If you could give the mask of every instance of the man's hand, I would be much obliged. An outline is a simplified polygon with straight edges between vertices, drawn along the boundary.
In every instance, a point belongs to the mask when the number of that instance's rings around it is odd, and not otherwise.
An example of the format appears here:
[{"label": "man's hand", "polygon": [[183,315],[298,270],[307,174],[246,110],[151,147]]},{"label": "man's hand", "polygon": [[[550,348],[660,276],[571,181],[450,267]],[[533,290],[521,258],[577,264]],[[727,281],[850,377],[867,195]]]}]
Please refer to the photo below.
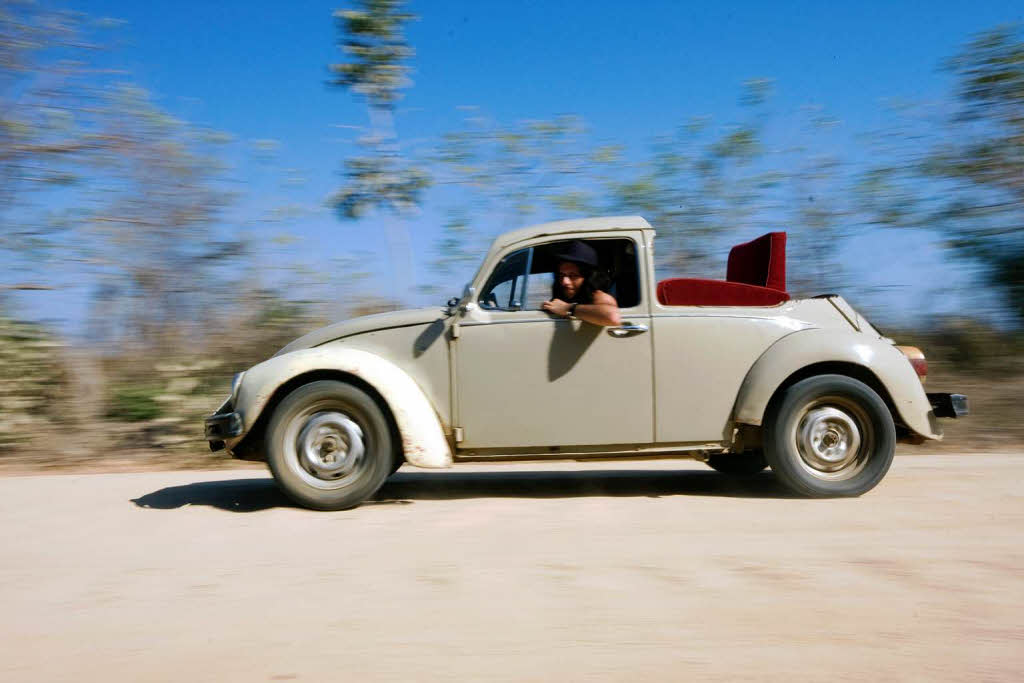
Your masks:
[{"label": "man's hand", "polygon": [[[621,324],[620,312],[614,297],[604,292],[597,291],[594,295],[594,304],[577,304],[572,315],[579,319],[592,324],[602,326],[617,326]],[[562,300],[556,298],[542,303],[542,310],[561,317],[569,317],[572,305]]]},{"label": "man's hand", "polygon": [[571,306],[569,303],[556,298],[542,303],[542,310],[546,311],[555,315],[562,317],[568,317]]}]

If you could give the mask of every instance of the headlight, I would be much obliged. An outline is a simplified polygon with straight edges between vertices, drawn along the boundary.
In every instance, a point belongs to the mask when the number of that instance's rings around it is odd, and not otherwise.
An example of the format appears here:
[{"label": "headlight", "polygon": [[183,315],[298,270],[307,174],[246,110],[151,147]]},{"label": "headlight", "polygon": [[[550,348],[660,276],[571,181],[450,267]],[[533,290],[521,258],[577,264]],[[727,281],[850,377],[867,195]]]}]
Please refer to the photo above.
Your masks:
[{"label": "headlight", "polygon": [[245,371],[235,374],[232,380],[231,391],[231,398],[233,402],[237,396],[238,390],[240,387],[242,380],[244,376]]}]

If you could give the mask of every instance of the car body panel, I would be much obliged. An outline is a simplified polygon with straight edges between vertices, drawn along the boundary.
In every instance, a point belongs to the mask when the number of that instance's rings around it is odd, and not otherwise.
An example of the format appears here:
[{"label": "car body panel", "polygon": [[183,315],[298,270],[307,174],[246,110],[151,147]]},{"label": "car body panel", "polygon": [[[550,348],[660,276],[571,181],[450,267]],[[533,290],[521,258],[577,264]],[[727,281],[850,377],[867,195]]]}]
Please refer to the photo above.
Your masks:
[{"label": "car body panel", "polygon": [[[612,337],[608,329],[574,320],[557,319],[538,311],[526,311],[483,323],[462,322],[456,348],[459,425],[465,429],[461,448],[494,448],[609,444],[614,443],[650,443],[653,439],[653,410],[651,334]],[[649,317],[635,314],[628,321],[649,325]]]},{"label": "car body panel", "polygon": [[674,314],[653,315],[653,331],[655,372],[656,442],[723,440],[731,437],[731,416],[737,393],[750,367],[772,343],[793,331],[794,324],[802,324],[785,317],[760,317],[738,311],[718,312],[696,310]]},{"label": "car body panel", "polygon": [[454,321],[452,317],[438,317],[435,310],[435,318],[429,323],[363,333],[330,342],[318,348],[330,353],[354,349],[365,351],[392,363],[408,375],[428,398],[442,424],[443,432],[449,434],[453,423],[451,410],[452,402],[449,328]]},{"label": "car body panel", "polygon": [[313,331],[291,342],[274,355],[281,355],[297,350],[319,346],[332,341],[368,332],[377,332],[382,330],[427,324],[447,316],[444,309],[436,307],[393,311],[364,316],[331,324]]}]

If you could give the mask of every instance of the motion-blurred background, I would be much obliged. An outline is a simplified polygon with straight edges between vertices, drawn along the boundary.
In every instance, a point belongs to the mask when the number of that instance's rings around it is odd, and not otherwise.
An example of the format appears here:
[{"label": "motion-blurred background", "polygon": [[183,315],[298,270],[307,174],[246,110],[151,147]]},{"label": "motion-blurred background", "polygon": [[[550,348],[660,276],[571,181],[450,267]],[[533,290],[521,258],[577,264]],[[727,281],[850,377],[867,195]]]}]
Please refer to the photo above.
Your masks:
[{"label": "motion-blurred background", "polygon": [[584,1],[495,3],[371,0],[275,3],[0,0],[0,463],[29,467],[152,462],[173,467],[222,462],[207,452],[200,421],[227,393],[230,377],[324,322],[398,307],[438,305],[461,291],[496,232],[574,215],[641,214],[658,230],[658,274],[721,278],[729,246],[773,229],[789,231],[789,283],[794,295],[840,292],[893,338],[922,346],[931,362],[930,388],[968,392],[974,415],[949,429],[949,447],[964,450],[1006,447],[1024,437],[1019,400],[1024,381],[1024,38],[1022,5],[1010,2],[710,3]]}]

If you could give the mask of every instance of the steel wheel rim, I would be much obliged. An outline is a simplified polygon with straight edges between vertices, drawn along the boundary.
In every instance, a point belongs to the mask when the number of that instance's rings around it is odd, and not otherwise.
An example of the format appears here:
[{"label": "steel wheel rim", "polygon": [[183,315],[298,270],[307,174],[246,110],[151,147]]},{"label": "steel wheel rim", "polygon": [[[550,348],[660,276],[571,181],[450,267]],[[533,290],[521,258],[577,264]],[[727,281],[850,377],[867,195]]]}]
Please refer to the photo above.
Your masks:
[{"label": "steel wheel rim", "polygon": [[828,396],[816,400],[806,405],[800,412],[794,423],[792,437],[796,445],[802,468],[808,473],[818,479],[833,481],[848,479],[856,475],[866,466],[874,447],[875,438],[872,424],[865,410],[855,402],[840,396]]},{"label": "steel wheel rim", "polygon": [[368,462],[368,445],[363,428],[349,415],[335,408],[329,409],[313,407],[294,417],[289,423],[284,435],[284,448],[285,460],[289,469],[307,484],[319,489],[328,490],[345,487],[360,477]]}]

